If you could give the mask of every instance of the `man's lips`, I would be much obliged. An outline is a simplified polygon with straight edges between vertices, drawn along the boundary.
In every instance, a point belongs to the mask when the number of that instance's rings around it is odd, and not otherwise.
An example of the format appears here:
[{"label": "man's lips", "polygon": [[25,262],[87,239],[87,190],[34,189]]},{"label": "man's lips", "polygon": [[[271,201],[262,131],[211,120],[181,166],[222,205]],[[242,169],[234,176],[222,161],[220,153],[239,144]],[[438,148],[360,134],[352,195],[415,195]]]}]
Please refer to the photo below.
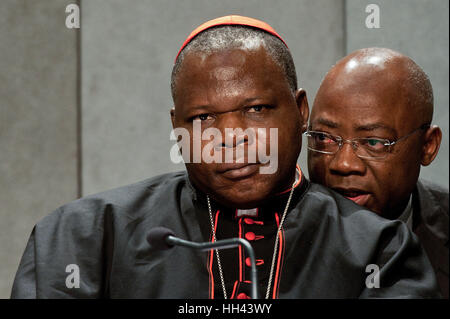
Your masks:
[{"label": "man's lips", "polygon": [[366,191],[354,188],[333,188],[333,190],[334,190],[342,195],[347,198],[351,200],[357,204],[361,206],[365,206],[371,195]]},{"label": "man's lips", "polygon": [[231,179],[236,179],[243,178],[249,176],[253,174],[258,170],[259,166],[257,163],[223,163],[225,164],[220,164],[217,171],[225,177]]}]

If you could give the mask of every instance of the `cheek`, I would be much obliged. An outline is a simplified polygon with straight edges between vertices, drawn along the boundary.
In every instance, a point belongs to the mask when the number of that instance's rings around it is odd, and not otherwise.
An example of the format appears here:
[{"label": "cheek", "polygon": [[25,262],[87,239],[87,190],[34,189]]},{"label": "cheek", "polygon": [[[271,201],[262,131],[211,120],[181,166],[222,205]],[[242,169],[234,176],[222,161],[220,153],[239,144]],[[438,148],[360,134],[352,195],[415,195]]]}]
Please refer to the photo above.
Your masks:
[{"label": "cheek", "polygon": [[380,163],[380,165],[373,165],[369,166],[370,173],[367,175],[370,177],[369,181],[371,184],[372,191],[374,192],[378,205],[380,206],[378,210],[384,210],[388,207],[390,202],[395,202],[397,199],[402,197],[404,192],[403,186],[405,182],[405,177],[403,167],[399,163],[393,162],[387,163]]},{"label": "cheek", "polygon": [[368,170],[372,173],[367,175],[371,177],[370,180],[372,184],[376,184],[373,186],[381,193],[389,193],[392,188],[392,184],[397,185],[398,177],[395,173],[390,166],[380,165],[379,167],[371,165],[372,166],[368,166]]},{"label": "cheek", "polygon": [[394,194],[402,192],[404,188],[408,188],[411,183],[414,184],[417,179],[420,172],[420,162],[418,158],[416,158],[416,152],[410,149],[410,150],[405,149],[390,158],[386,159],[386,161],[378,166],[374,171],[374,175],[376,176],[383,188],[388,188]]},{"label": "cheek", "polygon": [[255,155],[261,163],[266,163],[272,159],[276,158],[278,161],[278,153],[280,149],[279,140],[280,142],[279,132],[278,128],[265,127],[256,129],[256,137],[257,138],[253,139],[254,144],[250,143],[248,144],[254,147],[248,148],[258,153]]}]

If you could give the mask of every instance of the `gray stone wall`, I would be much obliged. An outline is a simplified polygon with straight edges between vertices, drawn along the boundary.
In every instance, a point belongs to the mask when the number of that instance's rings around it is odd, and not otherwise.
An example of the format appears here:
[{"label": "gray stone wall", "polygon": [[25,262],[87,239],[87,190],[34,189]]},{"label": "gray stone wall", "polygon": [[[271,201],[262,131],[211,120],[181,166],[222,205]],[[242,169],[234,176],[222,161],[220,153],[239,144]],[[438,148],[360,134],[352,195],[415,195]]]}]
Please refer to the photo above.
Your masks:
[{"label": "gray stone wall", "polygon": [[34,224],[45,215],[61,205],[76,198],[78,187],[77,156],[78,151],[77,142],[77,33],[65,28],[65,8],[67,1],[57,0],[32,1],[20,0],[1,0],[0,5],[0,298],[8,298],[16,269]]}]

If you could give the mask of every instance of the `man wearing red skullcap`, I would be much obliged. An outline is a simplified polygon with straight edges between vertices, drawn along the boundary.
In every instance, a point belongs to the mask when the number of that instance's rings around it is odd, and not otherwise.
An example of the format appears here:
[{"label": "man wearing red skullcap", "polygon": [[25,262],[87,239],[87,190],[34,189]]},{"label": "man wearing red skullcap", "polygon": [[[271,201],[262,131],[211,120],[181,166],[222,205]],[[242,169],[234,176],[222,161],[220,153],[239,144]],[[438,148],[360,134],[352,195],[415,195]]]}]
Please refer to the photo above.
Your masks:
[{"label": "man wearing red skullcap", "polygon": [[106,297],[115,298],[248,298],[252,293],[251,268],[253,263],[248,251],[241,248],[211,251],[206,253],[181,247],[161,251],[167,244],[146,238],[157,227],[168,227],[180,238],[196,242],[213,242],[237,237],[250,243],[256,256],[257,282],[261,298],[438,297],[437,284],[429,262],[415,238],[403,223],[383,219],[324,187],[310,183],[296,164],[301,148],[301,135],[306,129],[309,112],[305,90],[297,88],[295,68],[288,47],[275,30],[264,22],[246,17],[228,16],[206,22],[191,33],[176,56],[171,82],[174,105],[170,112],[175,138],[187,171],[162,175],[131,185],[83,198],[63,206],[37,224],[31,236],[17,273],[11,297],[24,298]]}]

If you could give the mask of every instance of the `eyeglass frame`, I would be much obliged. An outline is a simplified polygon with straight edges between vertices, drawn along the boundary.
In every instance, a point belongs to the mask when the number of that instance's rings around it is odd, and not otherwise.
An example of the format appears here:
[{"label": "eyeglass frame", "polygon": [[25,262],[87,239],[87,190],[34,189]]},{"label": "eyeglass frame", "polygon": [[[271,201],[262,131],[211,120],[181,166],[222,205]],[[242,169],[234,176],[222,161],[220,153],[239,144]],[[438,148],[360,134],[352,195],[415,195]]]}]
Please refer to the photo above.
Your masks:
[{"label": "eyeglass frame", "polygon": [[419,127],[415,129],[409,133],[399,138],[394,141],[390,141],[389,139],[377,138],[376,139],[387,141],[383,145],[389,147],[383,154],[383,156],[378,157],[374,157],[362,156],[356,153],[356,150],[360,147],[360,143],[355,143],[356,140],[362,140],[373,139],[375,138],[361,138],[343,139],[341,136],[335,135],[320,131],[312,131],[308,130],[304,132],[304,136],[311,137],[310,133],[319,133],[326,134],[332,137],[337,142],[338,148],[335,152],[331,152],[321,151],[313,149],[308,145],[308,149],[312,151],[324,154],[333,155],[337,154],[342,148],[345,143],[349,143],[354,151],[356,156],[360,158],[367,159],[381,159],[386,158],[387,154],[391,152],[392,147],[402,140],[403,140],[420,130],[424,130],[430,128],[432,124],[424,123]]}]

